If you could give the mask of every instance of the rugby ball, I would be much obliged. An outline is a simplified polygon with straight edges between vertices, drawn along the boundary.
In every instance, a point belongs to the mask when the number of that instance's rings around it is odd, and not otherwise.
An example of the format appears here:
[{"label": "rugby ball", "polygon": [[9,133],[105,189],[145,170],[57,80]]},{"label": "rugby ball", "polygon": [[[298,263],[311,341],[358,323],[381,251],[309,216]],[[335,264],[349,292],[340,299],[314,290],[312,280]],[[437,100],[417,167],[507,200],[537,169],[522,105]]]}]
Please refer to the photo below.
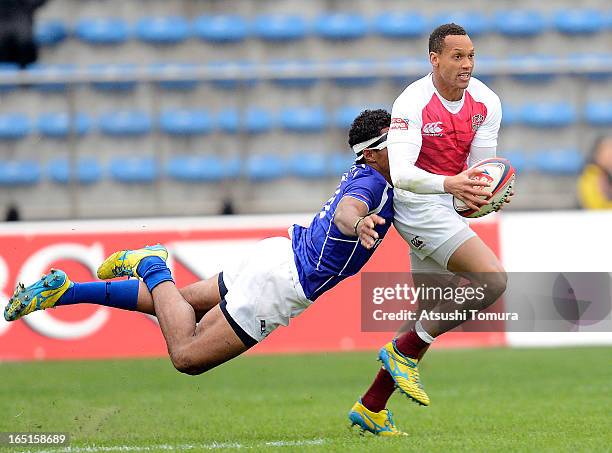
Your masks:
[{"label": "rugby ball", "polygon": [[491,158],[482,161],[469,168],[477,167],[483,169],[482,173],[474,179],[490,182],[490,186],[483,189],[492,194],[488,204],[483,206],[478,210],[471,209],[462,201],[453,196],[453,205],[456,212],[460,215],[467,218],[476,218],[484,216],[495,211],[501,206],[512,191],[515,179],[515,170],[507,159],[500,158]]}]

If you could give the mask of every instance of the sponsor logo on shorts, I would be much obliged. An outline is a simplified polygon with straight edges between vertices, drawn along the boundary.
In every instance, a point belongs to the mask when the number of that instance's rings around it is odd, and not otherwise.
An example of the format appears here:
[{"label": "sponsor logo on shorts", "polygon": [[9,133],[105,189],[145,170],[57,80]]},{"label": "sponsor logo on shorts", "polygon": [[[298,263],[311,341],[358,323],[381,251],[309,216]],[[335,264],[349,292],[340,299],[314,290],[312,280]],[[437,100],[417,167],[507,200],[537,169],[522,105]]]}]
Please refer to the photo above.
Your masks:
[{"label": "sponsor logo on shorts", "polygon": [[260,320],[260,329],[261,335],[265,335],[266,333],[266,321],[264,320]]},{"label": "sponsor logo on shorts", "polygon": [[480,126],[481,126],[485,119],[484,115],[480,114],[477,114],[472,116],[472,129],[474,132],[477,131]]},{"label": "sponsor logo on shorts", "polygon": [[422,135],[425,136],[442,136],[443,134],[443,128],[442,123],[443,122],[440,121],[436,122],[427,123],[423,126],[422,131]]},{"label": "sponsor logo on shorts", "polygon": [[392,118],[391,121],[390,130],[408,130],[408,122],[410,122],[406,119],[400,118]]},{"label": "sponsor logo on shorts", "polygon": [[418,250],[422,249],[425,245],[425,243],[421,240],[419,236],[416,236],[410,240],[410,242],[413,246],[415,248]]}]

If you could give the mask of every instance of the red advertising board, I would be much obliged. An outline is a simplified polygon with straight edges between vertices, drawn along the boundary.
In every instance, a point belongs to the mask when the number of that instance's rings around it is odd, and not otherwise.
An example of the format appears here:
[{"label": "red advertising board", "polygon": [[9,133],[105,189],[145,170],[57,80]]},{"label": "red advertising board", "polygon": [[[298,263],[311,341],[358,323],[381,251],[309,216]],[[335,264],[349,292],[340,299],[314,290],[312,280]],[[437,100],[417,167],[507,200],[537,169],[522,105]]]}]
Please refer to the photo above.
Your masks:
[{"label": "red advertising board", "polygon": [[[118,249],[133,248],[160,242],[167,246],[171,255],[169,262],[177,285],[181,286],[213,275],[223,268],[223,263],[242,255],[247,247],[257,240],[273,236],[287,236],[287,226],[293,221],[308,221],[301,215],[297,218],[281,217],[256,217],[220,219],[181,219],[147,222],[114,222],[39,224],[21,224],[0,229],[0,303],[4,306],[17,281],[32,282],[51,267],[62,268],[75,281],[94,281],[96,267],[109,254]],[[164,341],[155,320],[142,314],[92,305],[78,305],[37,312],[11,324],[0,319],[0,360],[131,357],[161,356],[166,354]],[[305,352],[376,349],[393,337],[392,332],[372,333],[361,332],[360,309],[360,276],[346,280],[321,298],[287,328],[280,328],[252,350],[252,353]],[[364,270],[371,272],[405,271],[409,269],[408,248],[393,228]],[[439,347],[481,346],[504,344],[504,333],[452,333],[440,338]],[[497,253],[499,246],[497,222],[479,222],[474,225],[475,230]]]}]

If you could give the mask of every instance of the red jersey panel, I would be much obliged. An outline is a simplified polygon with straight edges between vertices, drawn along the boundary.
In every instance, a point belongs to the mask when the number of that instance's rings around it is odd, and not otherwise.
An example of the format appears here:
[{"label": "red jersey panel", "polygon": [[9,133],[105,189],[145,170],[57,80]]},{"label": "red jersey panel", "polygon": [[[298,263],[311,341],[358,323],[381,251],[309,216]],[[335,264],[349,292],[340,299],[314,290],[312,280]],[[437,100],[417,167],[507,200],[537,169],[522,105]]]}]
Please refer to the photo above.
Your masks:
[{"label": "red jersey panel", "polygon": [[431,99],[422,111],[422,126],[421,130],[422,140],[421,151],[415,165],[420,168],[431,173],[450,176],[455,175],[466,169],[471,144],[476,134],[477,127],[483,122],[487,114],[487,108],[484,103],[475,101],[467,90],[464,95],[464,104],[456,114],[451,113],[442,103],[437,95],[432,95]]}]

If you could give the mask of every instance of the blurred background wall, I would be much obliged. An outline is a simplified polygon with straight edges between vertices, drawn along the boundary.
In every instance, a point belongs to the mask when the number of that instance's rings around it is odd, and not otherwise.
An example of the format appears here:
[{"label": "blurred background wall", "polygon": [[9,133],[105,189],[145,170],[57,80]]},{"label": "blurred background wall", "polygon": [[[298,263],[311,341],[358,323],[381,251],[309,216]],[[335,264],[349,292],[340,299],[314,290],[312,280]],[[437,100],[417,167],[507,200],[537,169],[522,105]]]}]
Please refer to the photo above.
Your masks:
[{"label": "blurred background wall", "polygon": [[[427,37],[437,24],[453,21],[464,26],[474,41],[477,54],[475,74],[501,96],[504,115],[497,154],[509,158],[519,172],[516,195],[510,210],[573,209],[581,204],[576,185],[598,137],[612,136],[612,9],[606,0],[528,2],[524,1],[487,0],[423,2],[344,0],[51,0],[35,11],[33,39],[40,47],[38,61],[21,68],[18,61],[0,64],[0,209],[12,218],[43,219],[298,212],[318,210],[352,160],[346,137],[352,119],[364,108],[391,108],[391,104],[408,83],[428,74]],[[610,157],[584,185],[602,194],[610,207]]]}]

